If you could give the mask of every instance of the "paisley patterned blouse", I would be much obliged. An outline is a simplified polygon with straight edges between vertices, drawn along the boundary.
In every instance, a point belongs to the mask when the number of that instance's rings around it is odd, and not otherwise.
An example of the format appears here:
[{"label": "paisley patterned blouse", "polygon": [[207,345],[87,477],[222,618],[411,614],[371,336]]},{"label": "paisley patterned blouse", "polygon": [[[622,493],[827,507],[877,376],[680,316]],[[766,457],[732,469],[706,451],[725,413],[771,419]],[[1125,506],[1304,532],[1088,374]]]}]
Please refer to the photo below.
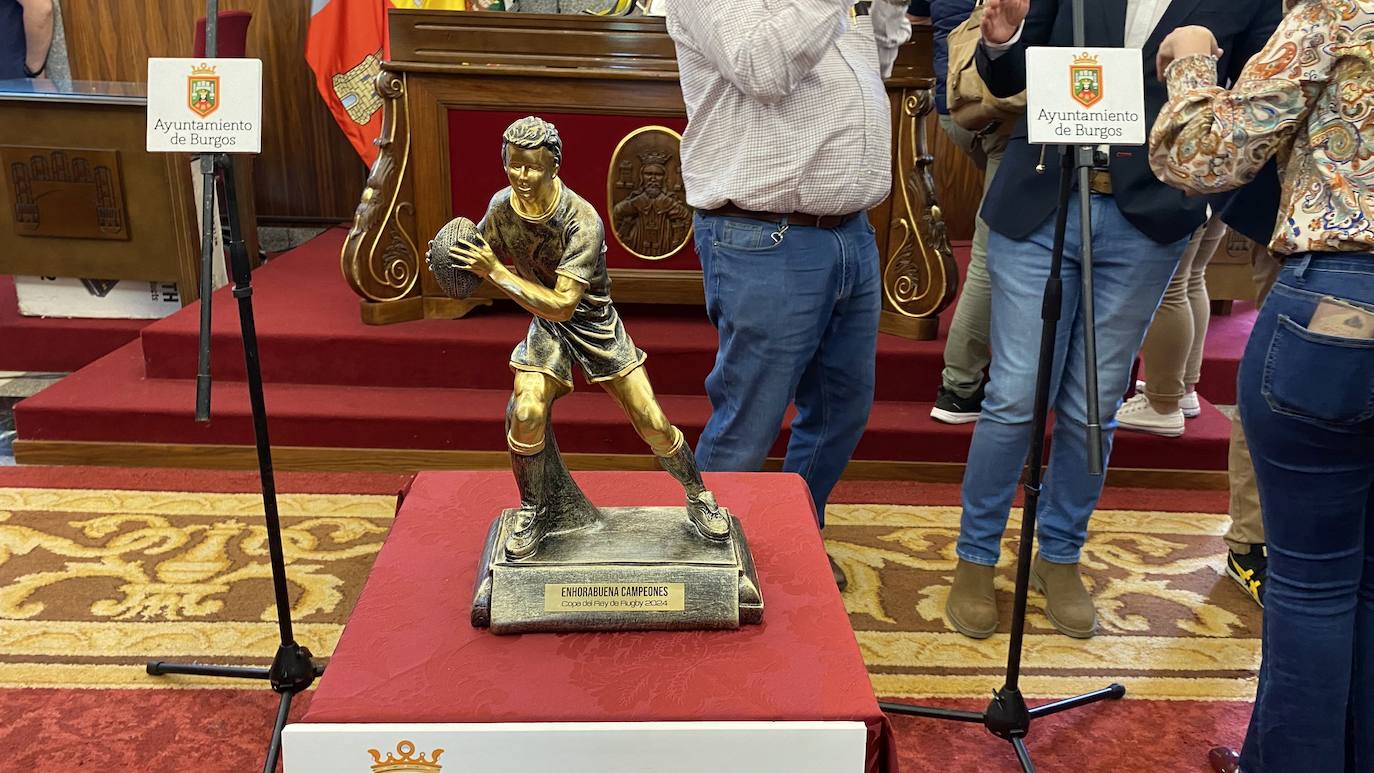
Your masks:
[{"label": "paisley patterned blouse", "polygon": [[1156,176],[1169,184],[1205,195],[1231,190],[1253,179],[1269,158],[1277,155],[1282,181],[1282,202],[1270,248],[1279,255],[1312,252],[1374,252],[1374,0],[1303,0],[1295,4],[1265,48],[1250,61],[1231,91],[1218,87],[1215,57],[1192,56],[1177,60],[1165,72],[1171,99],[1159,116],[1150,136],[1150,161]]}]

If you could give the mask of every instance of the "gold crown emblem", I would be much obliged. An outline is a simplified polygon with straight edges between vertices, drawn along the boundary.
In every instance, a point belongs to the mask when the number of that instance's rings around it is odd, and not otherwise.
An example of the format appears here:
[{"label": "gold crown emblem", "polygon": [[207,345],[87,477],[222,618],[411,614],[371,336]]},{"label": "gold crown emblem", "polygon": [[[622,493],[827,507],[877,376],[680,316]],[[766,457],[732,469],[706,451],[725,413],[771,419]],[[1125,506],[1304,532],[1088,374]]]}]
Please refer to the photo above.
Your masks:
[{"label": "gold crown emblem", "polygon": [[1074,57],[1073,64],[1076,65],[1095,65],[1099,64],[1099,58],[1086,52]]},{"label": "gold crown emblem", "polygon": [[212,76],[216,75],[216,67],[203,62],[199,65],[192,68],[192,76]]},{"label": "gold crown emblem", "polygon": [[368,750],[374,760],[371,770],[375,773],[437,773],[442,769],[439,760],[445,749],[435,749],[430,760],[423,752],[415,757],[416,745],[406,739],[397,744],[395,756],[389,752],[383,760],[381,751],[374,749]]}]

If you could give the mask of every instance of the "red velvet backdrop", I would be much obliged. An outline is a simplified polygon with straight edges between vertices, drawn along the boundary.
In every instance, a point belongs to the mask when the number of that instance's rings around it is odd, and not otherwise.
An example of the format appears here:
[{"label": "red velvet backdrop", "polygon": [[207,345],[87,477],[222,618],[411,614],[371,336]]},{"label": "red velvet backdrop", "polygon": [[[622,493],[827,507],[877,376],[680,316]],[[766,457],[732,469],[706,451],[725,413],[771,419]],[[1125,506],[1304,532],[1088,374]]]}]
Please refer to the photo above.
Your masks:
[{"label": "red velvet backdrop", "polygon": [[[564,161],[560,175],[567,185],[595,206],[604,221],[609,222],[607,179],[612,157],[620,141],[631,132],[642,127],[656,125],[683,132],[686,126],[686,118],[556,113],[541,113],[541,117],[555,124],[564,143]],[[500,160],[500,138],[507,126],[528,113],[467,110],[450,110],[448,115],[453,213],[479,220],[493,194],[509,184]],[[607,262],[611,268],[670,269],[698,270],[700,266],[691,239],[679,252],[662,260],[650,261],[633,256],[621,246],[607,228]]]}]

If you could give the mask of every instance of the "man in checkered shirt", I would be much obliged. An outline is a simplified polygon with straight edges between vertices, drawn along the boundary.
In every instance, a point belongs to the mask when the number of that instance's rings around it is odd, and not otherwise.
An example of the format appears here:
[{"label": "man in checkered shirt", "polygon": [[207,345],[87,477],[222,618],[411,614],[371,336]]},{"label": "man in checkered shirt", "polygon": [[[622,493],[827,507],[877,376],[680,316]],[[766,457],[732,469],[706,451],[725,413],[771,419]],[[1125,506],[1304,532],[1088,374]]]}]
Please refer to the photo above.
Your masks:
[{"label": "man in checkered shirt", "polygon": [[[719,354],[706,384],[714,410],[696,451],[704,470],[759,470],[774,443],[788,406],[797,405],[783,468],[806,479],[823,525],[826,500],[848,462],[865,427],[873,399],[876,346],[881,300],[878,251],[866,211],[889,195],[891,184],[890,108],[883,81],[910,32],[906,0],[677,0],[668,4],[667,28],[675,43],[689,121],[681,152],[688,203],[695,207],[695,242],[703,268],[708,314],[719,333]],[[837,582],[844,588],[844,574],[831,559]]]}]

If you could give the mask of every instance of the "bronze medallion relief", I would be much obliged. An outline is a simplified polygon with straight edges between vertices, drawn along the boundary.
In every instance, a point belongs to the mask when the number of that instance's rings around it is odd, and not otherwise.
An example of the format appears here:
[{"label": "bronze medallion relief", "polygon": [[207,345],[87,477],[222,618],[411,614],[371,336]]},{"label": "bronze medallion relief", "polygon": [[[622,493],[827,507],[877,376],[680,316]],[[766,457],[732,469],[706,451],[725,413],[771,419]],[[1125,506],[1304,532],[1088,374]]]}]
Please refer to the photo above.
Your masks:
[{"label": "bronze medallion relief", "polygon": [[680,163],[681,135],[665,126],[647,126],[636,130],[622,139],[612,156],[608,173],[608,206],[611,216],[610,230],[619,244],[637,257],[647,260],[660,260],[671,256],[683,248],[691,237],[693,211],[687,204]]}]

